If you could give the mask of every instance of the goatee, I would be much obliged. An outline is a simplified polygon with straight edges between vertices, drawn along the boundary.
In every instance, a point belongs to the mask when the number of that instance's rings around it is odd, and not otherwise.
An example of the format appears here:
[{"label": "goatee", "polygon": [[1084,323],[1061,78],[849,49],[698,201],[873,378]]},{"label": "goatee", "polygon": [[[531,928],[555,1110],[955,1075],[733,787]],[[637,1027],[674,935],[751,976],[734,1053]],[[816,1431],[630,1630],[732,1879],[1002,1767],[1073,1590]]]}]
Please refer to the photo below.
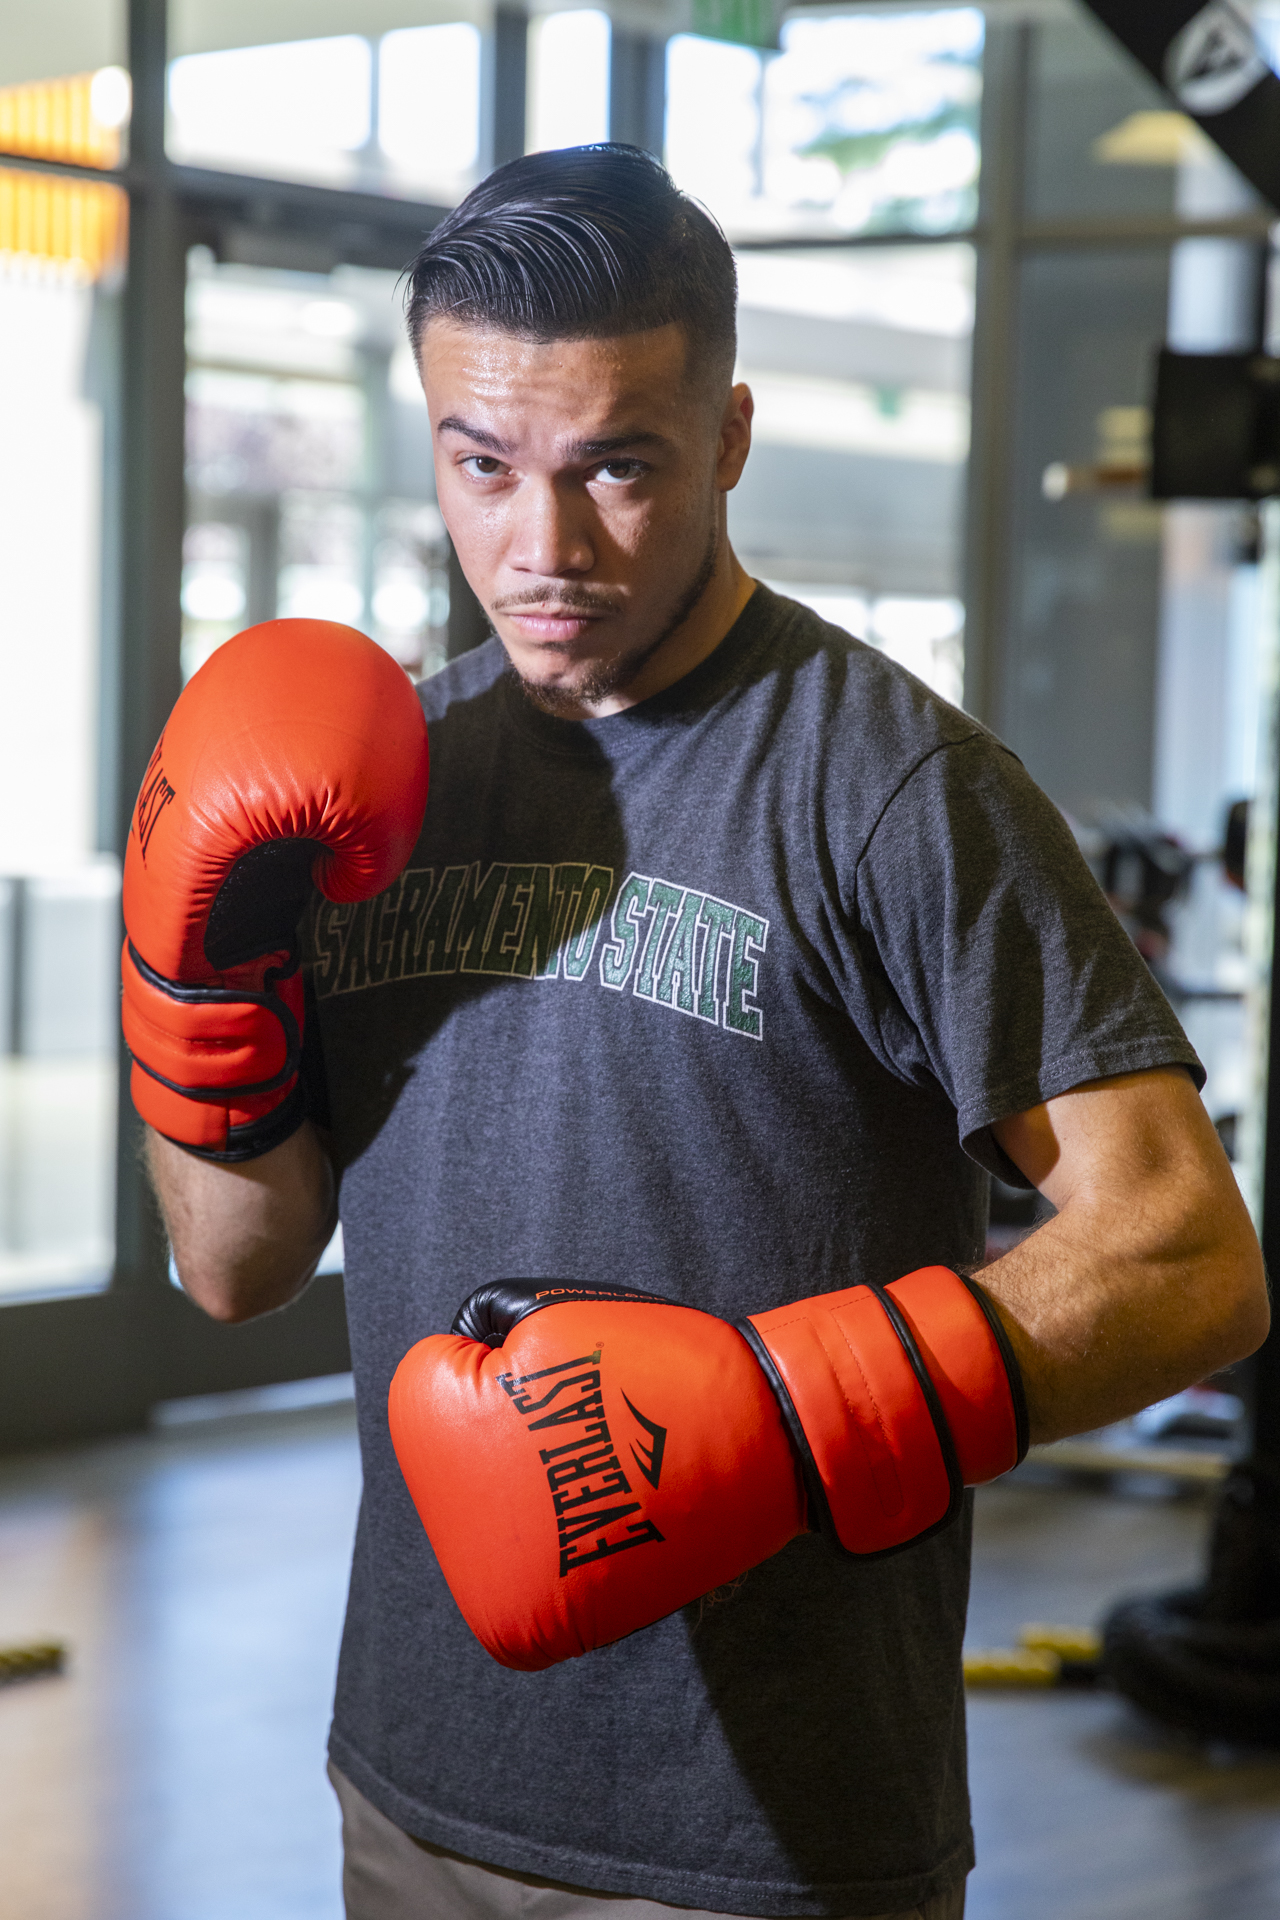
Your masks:
[{"label": "goatee", "polygon": [[553,716],[572,719],[580,717],[582,707],[590,707],[625,689],[673,634],[692,614],[709,586],[715,572],[719,544],[718,527],[712,526],[709,543],[698,569],[657,638],[590,669],[571,687],[547,686],[517,676],[523,692],[536,707]]}]

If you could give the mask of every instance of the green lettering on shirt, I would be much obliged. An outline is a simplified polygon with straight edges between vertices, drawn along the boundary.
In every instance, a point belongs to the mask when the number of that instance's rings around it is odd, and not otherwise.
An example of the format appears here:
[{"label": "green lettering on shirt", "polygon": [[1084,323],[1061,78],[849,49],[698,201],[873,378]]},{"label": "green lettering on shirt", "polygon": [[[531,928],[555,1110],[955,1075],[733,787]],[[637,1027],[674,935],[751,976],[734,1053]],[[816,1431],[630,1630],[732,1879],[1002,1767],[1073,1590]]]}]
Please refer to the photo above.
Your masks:
[{"label": "green lettering on shirt", "polygon": [[592,959],[599,932],[600,923],[613,883],[613,868],[592,865],[584,879],[574,908],[567,938],[561,950],[564,977],[577,981],[584,977]]},{"label": "green lettering on shirt", "polygon": [[482,881],[478,863],[471,864],[461,895],[450,941],[451,948],[457,953],[460,969],[464,973],[482,972],[486,952],[491,941],[493,924],[505,885],[508,871],[506,864],[490,863]]},{"label": "green lettering on shirt", "polygon": [[528,893],[528,903],[523,920],[519,946],[511,971],[514,976],[522,978],[546,977],[554,974],[558,967],[556,938],[559,918],[563,910],[563,899],[557,894],[556,879],[561,869],[540,864],[520,871],[527,872],[529,879],[520,886]]},{"label": "green lettering on shirt", "polygon": [[746,1005],[746,995],[756,993],[760,958],[764,953],[768,930],[767,923],[740,908],[735,918],[723,1019],[726,1028],[758,1040],[762,1038],[763,1019],[759,1007]]},{"label": "green lettering on shirt", "polygon": [[763,1014],[757,995],[770,922],[740,907],[658,877],[630,872],[614,896],[614,868],[584,863],[504,863],[475,861],[444,868],[409,868],[374,900],[349,905],[315,898],[308,917],[308,949],[316,994],[320,999],[414,978],[465,973],[528,979],[584,980],[599,952],[598,981],[608,990],[623,991],[630,982],[634,996],[756,1040],[762,1038]]},{"label": "green lettering on shirt", "polygon": [[670,939],[658,979],[654,996],[659,1003],[676,1007],[687,1013],[695,1013],[694,990],[696,970],[696,938],[700,912],[704,896],[689,891],[684,897],[677,922]]},{"label": "green lettering on shirt", "polygon": [[537,869],[531,865],[511,865],[506,870],[506,886],[495,914],[494,923],[481,963],[481,970],[487,974],[511,975],[521,948],[523,928],[531,900],[533,877]]},{"label": "green lettering on shirt", "polygon": [[706,929],[696,1010],[699,1017],[714,1024],[719,1022],[719,1003],[716,992],[719,948],[722,936],[732,929],[737,911],[733,906],[708,895],[702,903],[700,920]]},{"label": "green lettering on shirt", "polygon": [[[432,889],[433,869],[420,870],[407,877],[419,884],[404,912],[405,932],[403,938],[400,978],[451,974],[457,970],[458,955],[450,946],[450,932],[458,899],[468,879],[469,870],[463,866],[451,866],[442,872],[438,886]],[[409,939],[409,924],[412,915],[412,945]]]},{"label": "green lettering on shirt", "polygon": [[655,969],[669,918],[676,912],[683,897],[683,890],[661,880],[655,880],[651,885],[648,904],[655,914],[640,959],[633,990],[637,997],[654,998]]},{"label": "green lettering on shirt", "polygon": [[623,883],[615,903],[610,923],[613,938],[604,942],[601,947],[600,976],[602,986],[617,991],[623,990],[632,969],[639,937],[636,915],[644,912],[647,904],[650,884],[648,876],[631,873]]}]

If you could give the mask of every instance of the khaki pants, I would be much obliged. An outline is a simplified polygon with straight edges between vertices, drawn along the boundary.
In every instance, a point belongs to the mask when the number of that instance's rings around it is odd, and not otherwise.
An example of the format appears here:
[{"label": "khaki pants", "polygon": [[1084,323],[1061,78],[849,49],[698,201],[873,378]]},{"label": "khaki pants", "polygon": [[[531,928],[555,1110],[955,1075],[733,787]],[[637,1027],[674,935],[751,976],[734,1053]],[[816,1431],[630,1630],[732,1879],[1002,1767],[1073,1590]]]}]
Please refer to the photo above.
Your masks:
[{"label": "khaki pants", "polygon": [[[723,1920],[727,1917],[621,1894],[591,1892],[479,1864],[410,1837],[382,1814],[331,1764],[328,1772],[342,1809],[344,1856],[343,1888],[347,1920]],[[964,1920],[964,1884],[915,1908],[875,1920]]]}]

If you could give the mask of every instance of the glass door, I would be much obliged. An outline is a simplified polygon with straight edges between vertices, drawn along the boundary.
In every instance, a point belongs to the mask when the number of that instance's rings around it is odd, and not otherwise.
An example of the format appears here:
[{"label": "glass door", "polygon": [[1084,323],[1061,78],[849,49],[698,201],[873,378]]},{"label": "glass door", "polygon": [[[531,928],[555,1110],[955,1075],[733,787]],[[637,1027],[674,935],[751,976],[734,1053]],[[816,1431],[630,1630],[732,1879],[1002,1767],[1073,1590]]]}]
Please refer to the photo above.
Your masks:
[{"label": "glass door", "polygon": [[119,22],[106,7],[83,21],[82,44],[0,26],[0,146],[43,160],[71,162],[84,171],[65,176],[0,165],[0,406],[9,456],[0,464],[0,1031],[0,1304],[94,1291],[108,1285],[114,1263],[119,879],[106,797],[100,692],[103,655],[113,629],[112,469],[119,438],[119,320],[127,247],[127,201],[119,185],[90,177],[122,159],[128,78],[115,60]]}]

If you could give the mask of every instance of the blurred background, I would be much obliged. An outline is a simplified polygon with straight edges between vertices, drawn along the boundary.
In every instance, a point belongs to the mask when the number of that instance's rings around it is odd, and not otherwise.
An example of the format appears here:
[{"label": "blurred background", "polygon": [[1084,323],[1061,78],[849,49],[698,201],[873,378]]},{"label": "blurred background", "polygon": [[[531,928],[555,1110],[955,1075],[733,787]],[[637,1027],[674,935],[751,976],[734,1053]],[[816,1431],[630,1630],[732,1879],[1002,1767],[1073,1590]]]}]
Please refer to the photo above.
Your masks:
[{"label": "blurred background", "polygon": [[[1268,354],[1276,210],[1080,0],[991,0],[987,6],[772,5],[770,0],[619,0],[608,10],[441,0],[41,0],[0,16],[0,1538],[0,1637],[66,1632],[83,1651],[58,1693],[0,1693],[0,1768],[23,1784],[0,1793],[0,1850],[22,1863],[0,1917],[336,1915],[332,1818],[317,1771],[355,1493],[339,1240],[301,1304],[260,1327],[213,1328],[178,1295],[140,1173],[118,1042],[119,853],[142,766],[180,685],[234,631],[275,615],[317,615],[361,626],[419,679],[486,635],[436,508],[427,420],[401,317],[403,271],[424,231],[492,167],[523,152],[615,137],[650,148],[715,215],[735,246],[740,286],[740,370],[756,396],[755,446],[729,522],[747,569],[879,648],[995,729],[1057,802],[1208,1067],[1205,1100],[1260,1224],[1265,1211],[1280,600],[1280,470],[1229,497],[1152,497],[1151,460],[1157,354]],[[1118,1731],[1094,1697],[974,1715],[980,1834],[991,1838],[969,1911],[989,1915],[1260,1915],[1280,1901],[1280,1769],[1258,1760],[1226,1774]],[[999,1635],[1023,1602],[1093,1614],[1126,1582],[1194,1567],[1209,1495],[1250,1440],[1256,1393],[1249,1370],[1033,1463],[980,1506],[976,1618]],[[256,1758],[235,1792],[193,1756],[239,1727]],[[1240,8],[1260,63],[1280,63],[1280,0]],[[213,1846],[174,1781],[227,1801],[232,1843]],[[1034,1204],[995,1192],[993,1250],[1035,1225]],[[118,1735],[128,1767],[95,1761]]]}]

